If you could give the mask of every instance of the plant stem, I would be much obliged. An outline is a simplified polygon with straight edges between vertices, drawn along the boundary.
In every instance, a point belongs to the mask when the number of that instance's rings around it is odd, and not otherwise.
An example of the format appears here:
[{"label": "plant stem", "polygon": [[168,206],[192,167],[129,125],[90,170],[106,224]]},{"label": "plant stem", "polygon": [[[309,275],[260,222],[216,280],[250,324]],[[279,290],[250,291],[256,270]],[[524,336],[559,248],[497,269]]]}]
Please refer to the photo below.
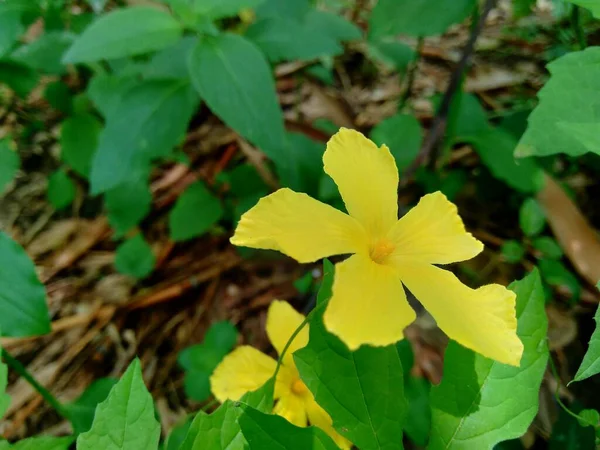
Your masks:
[{"label": "plant stem", "polygon": [[572,5],[571,21],[571,25],[576,36],[579,48],[579,50],[584,50],[587,46],[585,31],[581,23],[580,10],[582,9],[576,5]]},{"label": "plant stem", "polygon": [[3,348],[2,351],[2,356],[6,364],[27,381],[42,397],[47,403],[51,406],[63,417],[69,419],[69,418],[64,407],[45,387],[40,384],[22,364]]},{"label": "plant stem", "polygon": [[398,111],[401,111],[410,97],[415,78],[422,49],[424,40],[423,37],[419,37],[417,43],[415,51],[415,55],[408,70],[406,75],[407,81],[407,85],[405,90],[400,98],[398,107]]}]

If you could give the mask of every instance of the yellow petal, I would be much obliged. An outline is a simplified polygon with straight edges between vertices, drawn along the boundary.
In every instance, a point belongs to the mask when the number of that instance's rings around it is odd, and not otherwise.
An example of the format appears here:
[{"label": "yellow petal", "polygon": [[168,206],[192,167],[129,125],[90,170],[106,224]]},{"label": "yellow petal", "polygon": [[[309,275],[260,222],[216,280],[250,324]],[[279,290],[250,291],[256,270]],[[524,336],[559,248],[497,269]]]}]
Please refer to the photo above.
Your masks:
[{"label": "yellow petal", "polygon": [[333,255],[353,253],[365,249],[367,245],[364,229],[355,219],[332,207],[313,199],[307,195],[284,188],[260,200],[257,205],[243,215],[231,240],[234,245],[263,249],[278,250],[302,263],[313,262],[319,259]]},{"label": "yellow petal", "polygon": [[457,207],[452,203],[439,191],[422,197],[418,204],[397,222],[389,233],[388,238],[395,245],[395,250],[388,260],[391,264],[408,260],[415,260],[435,264],[446,264],[471,259],[483,250],[483,244],[466,231],[463,223],[457,212]]},{"label": "yellow petal", "polygon": [[[305,317],[299,313],[288,303],[284,301],[274,300],[270,306],[267,315],[266,331],[270,341],[280,355],[290,337],[302,322],[304,321]],[[292,354],[297,350],[306,346],[309,338],[309,326],[306,324],[293,340],[284,357],[284,364],[293,365],[293,361]]]},{"label": "yellow petal", "polygon": [[323,157],[324,170],[336,183],[349,213],[365,226],[369,235],[376,239],[382,238],[397,220],[397,203],[398,173],[395,161],[389,150],[385,145],[380,148],[357,131],[343,128],[330,139]]},{"label": "yellow petal", "polygon": [[245,393],[256,390],[264,384],[274,373],[276,366],[276,361],[258,350],[250,346],[240,346],[224,358],[214,371],[210,379],[211,389],[216,399],[223,403],[226,399],[239,400]]},{"label": "yellow petal", "polygon": [[299,396],[294,395],[291,391],[287,394],[282,396],[276,404],[273,411],[274,413],[283,417],[296,426],[305,427],[307,426],[307,418],[306,411],[303,399]]},{"label": "yellow petal", "polygon": [[403,329],[415,319],[416,315],[408,303],[401,283],[394,269],[375,263],[366,256],[355,255],[336,266],[332,295],[324,315],[324,324],[329,331],[339,337],[351,350],[355,350],[364,343],[378,346],[385,346],[403,339]]},{"label": "yellow petal", "polygon": [[306,409],[310,424],[316,426],[326,432],[342,450],[349,450],[353,444],[350,441],[338,433],[333,427],[331,417],[312,397],[305,401]]},{"label": "yellow petal", "polygon": [[515,306],[516,296],[513,292],[497,284],[487,285],[475,290],[465,285],[452,273],[426,263],[410,262],[397,267],[403,282],[432,315],[441,329],[451,338],[463,345],[487,357],[503,363],[518,366],[523,352],[523,345],[516,333],[517,325]]}]

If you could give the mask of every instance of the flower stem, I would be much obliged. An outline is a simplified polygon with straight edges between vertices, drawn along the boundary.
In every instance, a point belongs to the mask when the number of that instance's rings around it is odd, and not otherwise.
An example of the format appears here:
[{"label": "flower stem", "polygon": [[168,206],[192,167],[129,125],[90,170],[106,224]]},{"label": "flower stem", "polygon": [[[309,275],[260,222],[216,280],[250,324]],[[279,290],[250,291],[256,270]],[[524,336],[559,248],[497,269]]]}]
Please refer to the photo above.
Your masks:
[{"label": "flower stem", "polygon": [[2,349],[2,356],[6,364],[27,381],[42,397],[47,403],[55,409],[58,414],[65,418],[69,419],[65,408],[56,398],[53,394],[52,394],[33,377],[33,376],[20,362],[4,349]]}]

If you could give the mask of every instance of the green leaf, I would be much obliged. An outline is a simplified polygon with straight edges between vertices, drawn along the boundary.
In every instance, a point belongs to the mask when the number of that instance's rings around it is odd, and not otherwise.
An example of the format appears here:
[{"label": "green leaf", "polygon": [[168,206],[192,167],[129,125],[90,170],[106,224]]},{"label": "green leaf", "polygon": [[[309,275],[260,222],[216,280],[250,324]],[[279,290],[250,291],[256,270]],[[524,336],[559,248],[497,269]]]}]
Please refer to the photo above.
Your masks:
[{"label": "green leaf", "polygon": [[209,192],[202,182],[198,182],[189,186],[183,194],[178,199],[174,207],[169,214],[169,226],[171,238],[176,241],[184,241],[201,235],[208,231],[213,225],[219,221],[223,214],[223,210],[221,206],[220,201]]},{"label": "green leaf", "polygon": [[164,446],[164,450],[180,450],[180,449],[184,442],[188,432],[191,425],[192,419],[188,416],[180,423],[176,425],[170,432],[165,442]]},{"label": "green leaf", "polygon": [[596,428],[600,425],[600,415],[597,410],[593,409],[585,409],[577,413],[581,419],[579,421],[580,425],[584,427],[589,426]]},{"label": "green leaf", "polygon": [[570,2],[576,5],[589,9],[592,13],[595,18],[600,19],[600,0],[567,0]]},{"label": "green leaf", "polygon": [[[334,428],[361,449],[402,448],[402,432],[408,407],[404,394],[402,365],[398,350],[395,345],[384,347],[372,347],[364,346],[353,353],[335,336],[327,332],[323,326],[322,314],[311,319],[309,343],[306,347],[294,353],[294,359],[302,380],[313,394],[318,404],[324,408],[332,418]],[[318,304],[330,299],[334,268],[330,263],[324,263],[324,280],[318,295]]]},{"label": "green leaf", "polygon": [[70,205],[74,200],[76,192],[76,188],[74,183],[64,170],[58,170],[49,177],[48,182],[47,197],[52,206],[57,209],[62,209]]},{"label": "green leaf", "polygon": [[362,37],[362,31],[357,26],[340,16],[330,12],[315,9],[311,8],[305,16],[303,22],[306,29],[322,34],[325,34],[339,42],[357,40]]},{"label": "green leaf", "polygon": [[371,57],[379,61],[385,65],[400,72],[404,72],[415,57],[415,52],[412,48],[401,42],[393,41],[378,40],[373,42],[368,42],[368,50]]},{"label": "green leaf", "polygon": [[6,54],[24,31],[24,28],[21,20],[24,6],[21,2],[2,2],[0,5],[0,57]]},{"label": "green leaf", "polygon": [[88,27],[69,49],[63,59],[64,63],[87,63],[105,59],[113,59],[146,53],[164,48],[176,42],[182,34],[182,26],[169,13],[149,6],[136,6],[115,10],[102,16]]},{"label": "green leaf", "polygon": [[576,156],[589,152],[600,154],[597,137],[591,140],[589,133],[600,121],[600,47],[590,47],[583,51],[569,53],[549,64],[550,79],[538,93],[539,104],[528,117],[528,126],[515,151],[517,157],[536,155],[540,156],[561,153]]},{"label": "green leaf", "polygon": [[198,38],[194,36],[185,36],[174,44],[156,53],[144,67],[143,72],[144,77],[148,79],[167,79],[171,78],[178,79],[186,79],[189,77],[188,68],[188,60],[192,50],[197,44]]},{"label": "green leaf", "polygon": [[69,419],[73,425],[75,433],[78,434],[88,431],[92,425],[97,405],[102,402],[107,398],[112,387],[116,384],[118,380],[114,378],[99,378],[90,384],[82,394],[74,401],[64,405]]},{"label": "green leaf", "polygon": [[105,197],[105,202],[108,213],[108,219],[110,224],[115,230],[116,237],[121,237],[145,218],[151,209],[152,197],[148,183],[145,177],[132,177],[130,180],[106,192]]},{"label": "green leaf", "polygon": [[50,322],[48,308],[46,302],[46,294],[44,286],[38,279],[33,262],[29,258],[23,249],[5,233],[0,232],[0,289],[0,328],[4,336],[22,337],[37,335],[43,335],[50,332]]},{"label": "green leaf", "polygon": [[586,353],[582,362],[574,378],[573,382],[577,381],[581,381],[597,374],[600,373],[600,305],[595,314],[594,319],[596,323],[595,329],[590,339]]},{"label": "green leaf", "polygon": [[544,229],[546,222],[544,210],[539,203],[535,199],[530,197],[524,201],[519,211],[519,222],[521,229],[525,235],[532,237],[537,235]]},{"label": "green leaf", "polygon": [[[296,133],[287,133],[292,158],[291,162],[296,169],[296,179],[289,179],[285,176],[281,178],[284,185],[288,186],[297,191],[304,192],[314,197],[318,196],[318,188],[319,182],[323,174],[323,164],[322,159],[325,148],[323,144],[315,141],[311,139],[304,134]],[[255,192],[260,192],[256,189]]]},{"label": "green leaf", "polygon": [[533,247],[537,250],[541,252],[543,257],[549,259],[558,259],[562,258],[563,254],[563,250],[555,239],[545,236],[535,238],[532,242]]},{"label": "green leaf", "polygon": [[126,93],[134,87],[138,85],[139,81],[133,75],[120,75],[98,74],[92,78],[88,86],[87,92],[96,107],[105,118],[114,117],[117,107]]},{"label": "green leaf", "polygon": [[408,437],[419,446],[424,447],[428,441],[431,425],[430,393],[431,385],[426,379],[409,376],[405,379],[405,385],[404,389],[406,397],[409,403],[407,418],[405,427],[405,431]]},{"label": "green leaf", "polygon": [[379,0],[372,12],[369,21],[369,39],[403,34],[419,37],[442,34],[451,24],[462,22],[472,11],[475,5],[475,0],[457,0],[441,2],[437,0],[413,0],[409,1],[387,0]]},{"label": "green leaf", "polygon": [[188,431],[188,433],[182,445],[179,450],[246,450],[248,447],[238,423],[238,419],[242,412],[237,403],[228,400],[210,415],[201,411],[196,415]]},{"label": "green leaf", "polygon": [[398,169],[401,173],[409,167],[416,157],[420,149],[422,143],[423,135],[419,122],[413,115],[407,114],[397,114],[380,122],[371,132],[371,139],[378,145],[387,145],[395,159]]},{"label": "green leaf", "polygon": [[20,167],[20,159],[18,153],[11,148],[10,139],[6,138],[0,140],[0,197],[8,185],[15,177]]},{"label": "green leaf", "polygon": [[[11,400],[10,396],[6,392],[8,381],[8,369],[5,363],[0,359],[0,419],[2,418],[10,405]],[[1,348],[0,352],[2,352]]]},{"label": "green leaf", "polygon": [[549,259],[541,259],[538,263],[543,279],[550,285],[555,286],[566,286],[570,291],[572,295],[571,299],[571,303],[576,303],[579,299],[581,292],[581,286],[577,277],[566,267],[560,261]]},{"label": "green leaf", "polygon": [[65,83],[59,80],[48,84],[44,91],[44,98],[47,100],[51,107],[65,114],[70,114],[73,107],[73,97],[69,88]]},{"label": "green leaf", "polygon": [[322,450],[335,450],[339,449],[330,437],[322,430],[314,426],[306,427],[297,427],[278,415],[266,414],[246,405],[239,404],[243,412],[238,420],[243,434],[247,441],[250,450],[276,449],[287,450],[303,450],[307,449]]},{"label": "green leaf", "polygon": [[0,85],[5,84],[15,92],[20,98],[26,98],[33,89],[38,84],[39,78],[38,72],[20,63],[6,59],[0,61]]},{"label": "green leaf", "polygon": [[517,332],[525,347],[520,367],[508,366],[484,357],[451,341],[446,350],[442,383],[431,389],[432,419],[432,430],[428,449],[478,449],[489,448],[501,441],[519,437],[525,433],[538,411],[538,393],[547,364],[548,352],[546,339],[547,325],[542,284],[538,273],[535,269],[531,274],[509,286],[517,295],[516,311],[518,322]]},{"label": "green leaf", "polygon": [[141,234],[137,234],[120,245],[117,249],[115,259],[115,267],[120,273],[137,278],[143,278],[151,273],[156,263],[156,258],[149,244],[146,242]]},{"label": "green leaf", "polygon": [[257,390],[248,392],[242,396],[240,401],[253,408],[261,412],[268,414],[273,413],[275,380],[273,375]]},{"label": "green leaf", "polygon": [[307,15],[311,8],[311,0],[290,0],[283,2],[280,0],[265,0],[256,10],[256,14],[258,18],[271,17],[282,17],[293,18],[296,20],[302,20]]},{"label": "green leaf", "polygon": [[100,137],[99,145],[93,161],[91,175],[92,195],[104,192],[129,180],[133,174],[146,171],[151,159],[165,156],[171,153],[175,145],[183,138],[190,119],[197,105],[197,97],[186,81],[174,80],[150,80],[140,83],[127,91],[107,118],[106,127]]},{"label": "green leaf", "polygon": [[517,241],[513,240],[508,240],[503,243],[501,248],[501,252],[503,257],[506,262],[511,263],[519,263],[524,258],[525,254],[525,249],[521,243]]},{"label": "green leaf", "polygon": [[503,181],[509,186],[523,193],[534,193],[538,191],[543,184],[543,172],[532,159],[527,159],[516,160],[513,155],[513,151],[516,145],[516,140],[508,133],[500,129],[491,128],[471,140],[475,149],[481,158],[483,162],[495,177]]},{"label": "green leaf", "polygon": [[[477,139],[489,132],[491,127],[488,122],[487,114],[476,96],[472,94],[468,94],[461,91],[453,101],[453,107],[456,106],[456,114],[454,130],[454,135],[451,143],[468,142],[477,141]],[[516,140],[511,149],[511,153],[516,144]]]},{"label": "green leaf", "polygon": [[80,175],[85,177],[89,177],[93,158],[98,145],[98,141],[102,126],[100,122],[91,114],[84,113],[67,118],[62,124],[61,129],[60,141],[61,147],[61,159]]},{"label": "green leaf", "polygon": [[204,401],[209,397],[211,392],[209,379],[216,367],[221,361],[233,348],[237,341],[237,329],[229,322],[223,321],[212,324],[207,332],[203,342],[186,348],[181,351],[178,357],[179,364],[185,369],[184,388],[187,396],[196,401]]},{"label": "green leaf", "polygon": [[263,0],[194,0],[194,12],[212,20],[221,18],[235,16],[243,9],[253,9],[265,1]]},{"label": "green leaf", "polygon": [[66,73],[66,68],[63,64],[61,59],[65,51],[70,47],[73,42],[75,35],[69,32],[59,31],[54,31],[42,34],[39,38],[28,44],[19,47],[16,51],[11,54],[12,59],[34,69],[42,71],[51,74],[61,75]]},{"label": "green leaf", "polygon": [[579,424],[578,420],[559,407],[559,416],[553,427],[548,446],[548,450],[596,450],[595,437],[594,429],[590,427],[584,427]]},{"label": "green leaf", "polygon": [[262,54],[251,42],[240,36],[229,34],[223,34],[216,37],[203,37],[190,56],[189,65],[190,75],[194,85],[211,110],[229,126],[258,147],[281,168],[287,167],[286,154],[281,152],[282,148],[286,148],[286,143],[282,112],[279,106],[272,73],[270,67]]},{"label": "green leaf", "polygon": [[98,405],[91,429],[79,435],[77,445],[77,450],[150,450],[158,448],[160,433],[160,426],[155,418],[152,398],[144,384],[139,360],[136,357],[119,381],[111,390],[107,399]]},{"label": "green leaf", "polygon": [[341,54],[343,50],[336,40],[293,19],[280,17],[269,17],[255,23],[248,28],[246,34],[265,54],[271,62],[276,62],[294,60],[309,60],[327,56],[335,56]]},{"label": "green leaf", "polygon": [[536,4],[536,0],[512,0],[513,10],[513,15],[517,18],[525,17],[532,13],[532,9]]},{"label": "green leaf", "polygon": [[68,450],[75,438],[71,437],[60,437],[41,436],[37,437],[32,437],[21,440],[11,445],[7,444],[9,446],[2,447],[0,442],[0,449],[21,450]]}]

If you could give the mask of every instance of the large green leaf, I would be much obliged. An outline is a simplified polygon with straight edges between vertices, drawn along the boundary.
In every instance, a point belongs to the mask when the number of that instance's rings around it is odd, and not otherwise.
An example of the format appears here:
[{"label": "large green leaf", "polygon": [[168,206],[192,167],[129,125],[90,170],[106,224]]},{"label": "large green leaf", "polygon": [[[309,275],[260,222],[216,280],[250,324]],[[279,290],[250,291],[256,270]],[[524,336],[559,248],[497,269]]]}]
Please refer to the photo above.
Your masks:
[{"label": "large green leaf", "polygon": [[46,294],[44,286],[38,279],[33,262],[29,258],[23,249],[5,233],[0,232],[0,312],[0,329],[4,335],[19,337],[23,336],[42,335],[50,332],[50,322],[48,308],[46,302]]},{"label": "large green leaf", "polygon": [[286,156],[281,149],[287,149],[282,114],[276,94],[272,72],[262,53],[248,40],[240,36],[229,34],[223,34],[216,37],[204,37],[192,52],[189,62],[190,75],[194,85],[211,110],[216,114],[229,126],[263,150],[279,167],[287,166]]},{"label": "large green leaf", "polygon": [[247,441],[250,450],[276,449],[287,450],[303,450],[307,449],[320,450],[339,450],[337,446],[329,436],[322,430],[316,427],[297,427],[278,415],[266,414],[241,403],[240,407],[243,411],[238,420],[243,434]]},{"label": "large green leaf", "polygon": [[228,400],[210,415],[200,411],[195,417],[188,431],[188,433],[182,445],[179,450],[243,450],[249,448],[238,424],[238,419],[242,412],[239,403]]},{"label": "large green leaf", "polygon": [[20,166],[20,159],[18,153],[11,148],[10,141],[7,137],[3,139],[0,139],[0,196],[2,195],[4,190],[13,179],[17,173]]},{"label": "large green leaf", "polygon": [[387,145],[395,159],[397,167],[401,173],[409,167],[416,157],[420,149],[422,141],[423,135],[419,122],[415,116],[407,114],[397,114],[380,122],[371,132],[371,139],[379,145]]},{"label": "large green leaf", "polygon": [[545,371],[548,357],[548,349],[546,340],[547,322],[544,307],[544,294],[539,274],[536,270],[510,287],[517,295],[516,313],[518,320],[518,334],[524,345],[524,350],[520,367],[508,366],[484,357],[451,341],[446,349],[443,382],[431,389],[432,427],[429,450],[448,449],[480,449],[491,448],[499,442],[519,437],[525,433],[537,413],[539,388]]},{"label": "large green leaf", "polygon": [[219,221],[223,214],[223,210],[219,200],[211,194],[202,182],[197,182],[187,188],[185,192],[179,197],[174,207],[169,215],[169,226],[171,238],[176,241],[184,241],[203,234],[209,230],[212,225]]},{"label": "large green leaf", "polygon": [[600,19],[600,0],[567,0],[570,2],[574,4],[579,6],[584,7],[590,10],[595,18]]},{"label": "large green leaf", "polygon": [[197,96],[186,81],[176,80],[150,80],[141,83],[127,91],[108,116],[106,127],[101,135],[99,145],[93,161],[91,176],[92,193],[97,194],[122,184],[141,171],[146,171],[150,161],[154,158],[163,157],[169,154],[185,133],[190,119],[197,105]]},{"label": "large green leaf", "polygon": [[75,37],[72,33],[60,31],[52,31],[42,35],[34,41],[19,48],[11,54],[11,58],[30,67],[47,73],[60,75],[65,73],[66,69],[61,60],[64,53],[72,44]]},{"label": "large green leaf", "polygon": [[0,443],[0,450],[55,450],[68,450],[75,438],[71,437],[62,437],[40,436],[38,437],[33,437],[21,440],[13,444],[9,444],[5,441]]},{"label": "large green leaf", "polygon": [[70,117],[62,123],[60,139],[61,149],[61,159],[71,167],[77,173],[87,178],[90,172],[93,157],[98,145],[98,141],[102,126],[100,122],[91,114],[84,113]]},{"label": "large green leaf", "polygon": [[64,405],[66,411],[69,419],[73,425],[74,430],[76,434],[88,431],[92,425],[97,405],[105,400],[108,396],[111,390],[118,380],[114,378],[99,378],[89,385],[83,393],[74,401]]},{"label": "large green leaf", "polygon": [[600,373],[600,305],[595,314],[594,319],[596,323],[596,327],[589,342],[588,349],[580,366],[575,376],[573,381],[580,381]]},{"label": "large green leaf", "polygon": [[369,21],[369,39],[402,34],[417,36],[425,36],[442,34],[451,24],[462,22],[474,8],[476,0],[379,0],[372,12]]},{"label": "large green leaf", "polygon": [[119,381],[112,389],[107,399],[98,405],[91,429],[79,435],[77,445],[77,450],[153,450],[158,448],[160,433],[160,426],[155,418],[152,398],[144,384],[139,360],[135,359]]},{"label": "large green leaf", "polygon": [[[304,348],[294,353],[294,358],[301,377],[318,402],[332,417],[334,428],[361,449],[402,448],[402,432],[408,407],[404,394],[403,373],[400,356],[395,345],[384,347],[374,347],[364,346],[353,353],[335,336],[327,332],[323,324],[322,315],[317,315],[310,321],[310,335],[309,344]],[[319,302],[327,301],[331,295],[334,268],[329,262],[324,265],[325,278],[319,293]]]},{"label": "large green leaf", "polygon": [[329,12],[311,8],[304,18],[303,22],[307,29],[324,34],[329,36],[337,41],[347,41],[360,39],[362,35],[362,31],[357,26],[343,18],[342,16]]},{"label": "large green leaf", "polygon": [[309,60],[325,56],[333,56],[341,54],[343,49],[333,38],[322,32],[290,18],[278,17],[268,17],[255,23],[248,28],[246,35],[263,51],[270,61],[275,62],[286,60]]},{"label": "large green leaf", "polygon": [[91,79],[87,89],[87,93],[104,118],[113,117],[118,106],[121,101],[125,96],[125,94],[139,83],[138,79],[131,75],[120,75],[98,74]]},{"label": "large green leaf", "polygon": [[182,34],[182,26],[167,12],[148,6],[136,6],[115,10],[102,16],[88,27],[84,32],[73,44],[65,55],[63,61],[67,63],[73,63],[92,62],[104,59],[114,59],[159,50],[176,42]]},{"label": "large green leaf", "polygon": [[543,88],[538,92],[539,104],[528,117],[528,126],[515,151],[515,156],[545,155],[564,153],[575,156],[590,152],[600,154],[600,141],[594,131],[600,122],[600,47],[590,47],[583,51],[569,53],[549,64],[550,78]]}]

